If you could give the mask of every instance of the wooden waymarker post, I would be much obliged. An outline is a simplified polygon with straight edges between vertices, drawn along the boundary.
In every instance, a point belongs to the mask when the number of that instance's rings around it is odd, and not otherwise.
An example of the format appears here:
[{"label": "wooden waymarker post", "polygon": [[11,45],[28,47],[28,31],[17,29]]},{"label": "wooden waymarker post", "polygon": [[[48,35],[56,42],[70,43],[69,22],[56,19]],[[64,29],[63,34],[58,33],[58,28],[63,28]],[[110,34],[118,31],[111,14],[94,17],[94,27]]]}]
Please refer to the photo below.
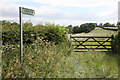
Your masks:
[{"label": "wooden waymarker post", "polygon": [[34,16],[35,15],[35,11],[34,10],[22,7],[19,7],[19,15],[20,27],[20,60],[22,63],[23,57],[23,39],[22,26],[22,14],[30,15]]}]

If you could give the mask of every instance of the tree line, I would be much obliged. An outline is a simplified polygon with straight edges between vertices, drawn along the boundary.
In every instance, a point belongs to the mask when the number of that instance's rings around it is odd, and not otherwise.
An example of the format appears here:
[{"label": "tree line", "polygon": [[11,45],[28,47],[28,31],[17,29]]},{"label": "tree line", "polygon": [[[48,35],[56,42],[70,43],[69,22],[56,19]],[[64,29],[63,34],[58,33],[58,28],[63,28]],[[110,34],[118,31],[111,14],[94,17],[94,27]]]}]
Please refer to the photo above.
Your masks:
[{"label": "tree line", "polygon": [[[69,32],[69,34],[72,33],[72,34],[77,33],[82,33],[83,32],[88,33],[95,29],[96,27],[100,27],[104,29],[104,28],[109,27],[117,27],[118,24],[119,26],[120,22],[116,22],[118,23],[115,25],[116,24],[112,24],[108,22],[106,23],[102,24],[104,23],[96,24],[98,23],[86,23],[82,24],[79,26],[75,26],[69,25],[65,27],[66,31],[69,30],[68,34]],[[2,25],[11,26],[12,25],[13,26],[14,25],[19,26],[19,24],[15,22],[12,23],[8,21],[2,20],[4,21],[0,21],[1,24],[2,22]],[[31,25],[30,23],[28,24],[24,24],[24,26],[33,26],[31,22]]]},{"label": "tree line", "polygon": [[66,30],[67,29],[70,31],[67,33],[73,33],[71,34],[78,33],[82,33],[83,32],[88,33],[93,30],[97,27],[102,27],[100,28],[109,27],[118,27],[116,26],[120,24],[118,21],[117,25],[109,23],[109,22],[105,23],[104,24],[102,23],[99,24],[95,23],[86,23],[82,24],[79,26],[74,26],[70,25],[66,26]]}]

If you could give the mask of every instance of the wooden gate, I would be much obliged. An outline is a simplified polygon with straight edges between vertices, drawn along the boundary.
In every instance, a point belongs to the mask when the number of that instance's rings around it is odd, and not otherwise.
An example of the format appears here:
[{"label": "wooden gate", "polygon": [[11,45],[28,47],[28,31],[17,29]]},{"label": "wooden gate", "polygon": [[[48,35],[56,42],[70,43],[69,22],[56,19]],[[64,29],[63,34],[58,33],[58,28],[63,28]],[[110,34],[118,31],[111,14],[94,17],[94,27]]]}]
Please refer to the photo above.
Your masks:
[{"label": "wooden gate", "polygon": [[71,36],[70,34],[70,37],[73,41],[75,43],[71,44],[74,46],[74,52],[80,52],[89,51],[87,50],[92,49],[96,51],[108,51],[112,49],[112,48],[111,44],[114,37],[113,35],[111,36]]}]

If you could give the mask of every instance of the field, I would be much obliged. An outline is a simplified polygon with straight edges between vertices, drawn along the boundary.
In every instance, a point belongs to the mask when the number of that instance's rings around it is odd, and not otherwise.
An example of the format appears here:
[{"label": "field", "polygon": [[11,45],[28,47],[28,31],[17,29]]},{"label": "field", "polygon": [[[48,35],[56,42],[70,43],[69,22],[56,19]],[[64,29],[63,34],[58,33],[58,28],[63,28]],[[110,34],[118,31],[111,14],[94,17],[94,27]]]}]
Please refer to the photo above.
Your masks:
[{"label": "field", "polygon": [[118,29],[118,27],[106,27],[104,28],[113,29]]},{"label": "field", "polygon": [[[2,71],[3,71],[2,75],[3,79],[10,78],[52,78],[118,78],[118,56],[110,53],[99,52],[95,52],[91,50],[87,51],[89,52],[85,52],[77,53],[73,52],[73,46],[69,45],[68,44],[68,43],[63,42],[63,43],[56,45],[54,43],[43,40],[41,40],[43,39],[38,37],[38,39],[32,44],[28,45],[24,44],[24,52],[23,61],[22,65],[19,61],[19,48],[20,48],[19,44],[12,45],[6,44],[2,47],[3,49],[3,67]],[[83,36],[81,35],[88,36],[104,36],[111,36],[113,33],[114,35],[118,32],[99,29],[98,28],[86,34],[85,33],[79,34],[72,34],[75,36]]]},{"label": "field", "polygon": [[[105,30],[101,28],[98,27],[96,28],[89,33],[85,33],[75,34],[71,34],[74,36],[84,36],[82,35],[87,36],[109,36],[117,34],[117,32],[115,31]],[[110,27],[110,28],[114,29],[114,27]],[[116,30],[116,27],[115,28]],[[69,35],[70,35],[70,34],[69,33]]]}]

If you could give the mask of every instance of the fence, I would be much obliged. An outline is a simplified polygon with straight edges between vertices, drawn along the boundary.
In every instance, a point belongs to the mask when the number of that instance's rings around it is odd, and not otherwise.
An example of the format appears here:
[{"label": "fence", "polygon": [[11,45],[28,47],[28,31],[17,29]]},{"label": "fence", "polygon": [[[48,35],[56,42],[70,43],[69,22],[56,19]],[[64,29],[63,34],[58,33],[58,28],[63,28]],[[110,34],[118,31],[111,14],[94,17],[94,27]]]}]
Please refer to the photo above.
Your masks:
[{"label": "fence", "polygon": [[74,49],[75,51],[73,52],[78,52],[89,51],[87,50],[92,49],[96,51],[108,51],[112,49],[112,48],[111,44],[113,39],[114,39],[114,38],[113,34],[112,36],[71,36],[70,34],[70,38],[73,40],[74,44],[73,42]]}]

